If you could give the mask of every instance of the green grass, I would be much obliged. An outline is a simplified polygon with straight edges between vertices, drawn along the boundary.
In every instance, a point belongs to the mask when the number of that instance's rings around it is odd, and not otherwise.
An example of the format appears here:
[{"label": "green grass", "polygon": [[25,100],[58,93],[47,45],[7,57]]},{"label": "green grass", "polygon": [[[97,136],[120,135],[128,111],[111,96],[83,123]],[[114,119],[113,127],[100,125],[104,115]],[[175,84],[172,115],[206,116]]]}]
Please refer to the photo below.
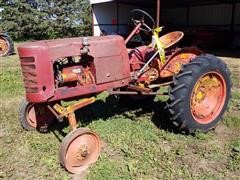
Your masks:
[{"label": "green grass", "polygon": [[[101,95],[95,103],[78,111],[77,116],[83,126],[87,126],[100,135],[102,142],[102,148],[101,155],[97,163],[90,167],[87,173],[80,177],[91,179],[161,179],[238,179],[240,176],[240,172],[239,168],[240,162],[239,146],[240,122],[239,106],[240,92],[238,88],[234,88],[232,97],[229,108],[222,123],[213,131],[206,134],[199,132],[193,136],[174,133],[172,128],[163,109],[165,99],[160,97],[155,98],[155,102],[147,104],[126,105],[118,103],[117,99],[113,97],[109,97],[106,93]],[[24,98],[24,91],[19,63],[17,55],[9,57],[0,58],[0,80],[1,94],[0,104],[1,112],[0,127],[0,178],[9,179],[65,179],[78,178],[78,176],[72,175],[65,171],[60,165],[58,159],[58,149],[60,144],[60,140],[64,139],[62,131],[68,133],[68,127],[56,125],[49,133],[43,134],[36,132],[25,132],[20,126],[18,120],[18,110],[20,101]],[[234,84],[236,84],[236,78],[233,78]]]},{"label": "green grass", "polygon": [[228,112],[227,112],[225,117],[226,117],[224,121],[224,124],[229,127],[236,128],[240,128],[240,91],[238,90],[234,90],[232,93],[232,98],[230,100],[230,104],[228,108]]}]

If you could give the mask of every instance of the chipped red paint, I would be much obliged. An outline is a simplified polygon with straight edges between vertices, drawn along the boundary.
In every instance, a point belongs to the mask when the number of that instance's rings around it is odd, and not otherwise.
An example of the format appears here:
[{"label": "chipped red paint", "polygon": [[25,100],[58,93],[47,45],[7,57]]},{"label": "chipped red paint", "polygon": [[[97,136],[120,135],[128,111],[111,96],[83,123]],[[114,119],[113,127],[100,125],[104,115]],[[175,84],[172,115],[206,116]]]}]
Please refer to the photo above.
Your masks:
[{"label": "chipped red paint", "polygon": [[154,49],[148,46],[141,46],[135,49],[128,49],[129,53],[130,63],[131,71],[135,71],[141,69],[142,66],[148,61],[152,54],[151,52],[155,51],[154,50]]},{"label": "chipped red paint", "polygon": [[66,87],[56,88],[55,85],[53,63],[60,58],[72,56],[81,56],[80,50],[83,46],[82,44],[83,38],[71,38],[25,43],[18,48],[23,73],[26,92],[26,97],[29,102],[38,103],[70,98],[88,94],[97,93],[109,89],[125,86],[129,84],[130,78],[130,68],[128,55],[124,40],[121,36],[113,35],[112,36],[96,37],[88,37],[89,45],[90,43],[88,55],[93,57],[93,61],[96,72],[96,84],[92,84],[84,86],[69,87],[65,86]]}]

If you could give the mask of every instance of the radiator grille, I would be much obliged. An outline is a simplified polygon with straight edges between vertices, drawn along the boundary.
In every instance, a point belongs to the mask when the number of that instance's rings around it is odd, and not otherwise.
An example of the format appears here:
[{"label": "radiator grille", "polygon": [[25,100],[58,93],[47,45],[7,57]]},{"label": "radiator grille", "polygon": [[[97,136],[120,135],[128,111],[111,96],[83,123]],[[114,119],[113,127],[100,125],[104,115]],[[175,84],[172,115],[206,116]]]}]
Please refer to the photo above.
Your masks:
[{"label": "radiator grille", "polygon": [[35,59],[32,57],[25,57],[20,59],[21,61],[22,73],[23,75],[24,85],[27,93],[36,93],[38,92],[37,81],[37,76],[36,72]]}]

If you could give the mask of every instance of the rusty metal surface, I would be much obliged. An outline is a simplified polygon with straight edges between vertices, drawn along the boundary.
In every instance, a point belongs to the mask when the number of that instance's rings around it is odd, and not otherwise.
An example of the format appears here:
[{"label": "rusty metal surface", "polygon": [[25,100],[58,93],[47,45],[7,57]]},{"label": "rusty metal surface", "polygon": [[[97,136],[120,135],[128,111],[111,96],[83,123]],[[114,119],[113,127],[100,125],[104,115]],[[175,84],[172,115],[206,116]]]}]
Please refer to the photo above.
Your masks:
[{"label": "rusty metal surface", "polygon": [[197,56],[204,53],[202,51],[196,48],[192,47],[193,48],[187,48],[181,49],[177,51],[171,56],[170,56],[165,64],[161,69],[160,73],[160,77],[163,78],[170,77],[176,74],[178,74],[181,69],[181,67],[183,64],[187,64],[189,62]]},{"label": "rusty metal surface", "polygon": [[[139,92],[133,91],[109,91],[108,90],[109,94],[114,95],[139,95]],[[143,92],[141,92],[140,95],[149,96],[161,95],[165,96],[169,94],[168,93],[164,93],[152,92],[147,93]]]},{"label": "rusty metal surface", "polygon": [[95,69],[97,74],[97,84],[79,86],[68,88],[64,87],[60,88],[56,88],[55,85],[53,63],[60,58],[72,56],[81,56],[80,50],[83,46],[82,44],[83,38],[72,38],[44,41],[30,42],[19,46],[18,49],[20,59],[22,66],[22,70],[25,81],[26,93],[26,97],[29,102],[37,103],[69,98],[103,91],[112,88],[126,86],[130,80],[130,72],[129,59],[126,47],[124,43],[124,40],[121,36],[113,35],[112,36],[96,37],[88,37],[89,45],[89,56],[93,57]]},{"label": "rusty metal surface", "polygon": [[85,128],[79,128],[70,132],[63,140],[60,146],[59,159],[61,164],[71,173],[76,174],[80,174],[87,169],[90,165],[96,162],[100,154],[101,144],[101,142],[99,136],[95,133]]},{"label": "rusty metal surface", "polygon": [[138,34],[140,30],[140,28],[142,25],[140,22],[129,35],[125,41],[125,44],[127,44],[137,32]]},{"label": "rusty metal surface", "polygon": [[[58,118],[67,117],[67,118],[72,129],[73,130],[77,128],[77,123],[75,115],[75,113],[74,113],[76,110],[86,106],[95,102],[96,98],[95,97],[91,97],[91,98],[84,99],[77,102],[73,104],[66,107],[64,107],[58,104],[55,104],[52,109],[50,106],[48,108],[52,111],[53,109],[53,114]],[[57,113],[59,114],[56,114]]]},{"label": "rusty metal surface", "polygon": [[77,67],[74,66],[72,67],[64,68],[62,71],[61,75],[62,79],[63,82],[61,83],[66,83],[71,82],[78,81],[78,74],[73,72],[73,69]]},{"label": "rusty metal surface", "polygon": [[148,46],[141,46],[134,49],[129,49],[129,53],[130,63],[131,71],[135,71],[141,69],[141,68],[148,60],[153,54],[151,53],[155,50],[154,49]]},{"label": "rusty metal surface", "polygon": [[72,112],[68,114],[68,118],[69,124],[72,130],[78,129],[77,128],[78,125],[77,124],[76,117],[74,112]]},{"label": "rusty metal surface", "polygon": [[92,84],[83,86],[71,87],[64,87],[58,88],[55,92],[54,96],[49,99],[48,101],[52,101],[68,99],[71,98],[76,97],[93,94],[95,93],[99,93],[106,90],[114,88],[127,86],[129,84],[130,78],[128,78],[121,80],[107,83],[96,85],[97,84]]},{"label": "rusty metal surface", "polygon": [[123,73],[124,67],[123,61],[124,61],[123,57],[120,55],[116,55],[118,56],[112,56],[99,58],[95,59],[94,63],[96,68],[96,83],[99,84],[105,83],[114,81],[124,79],[125,77]]},{"label": "rusty metal surface", "polygon": [[[80,38],[67,38],[63,39],[47,40],[31,42],[23,43],[25,44],[20,45],[18,49],[20,57],[28,55],[32,52],[30,51],[38,49],[42,51],[42,56],[46,56],[46,57],[38,61],[47,61],[48,58],[53,60],[54,61],[58,58],[62,57],[75,56],[80,55],[80,49],[84,46],[82,45],[83,37],[78,37]],[[90,54],[94,57],[102,57],[107,55],[103,49],[103,47],[107,48],[107,43],[117,41],[123,41],[124,43],[124,39],[120,36],[114,35],[108,35],[110,36],[92,37],[87,37],[88,40],[90,44],[89,48],[91,52]],[[112,52],[108,52],[109,55],[112,55]]]},{"label": "rusty metal surface", "polygon": [[164,49],[166,49],[172,46],[177,43],[183,38],[184,34],[183,32],[179,31],[174,31],[176,32],[171,32],[160,37],[159,39]]},{"label": "rusty metal surface", "polygon": [[54,122],[55,118],[53,114],[51,112],[47,107],[46,104],[31,104],[31,102],[27,108],[26,113],[26,118],[30,126],[39,130],[41,130],[48,126],[49,125]]},{"label": "rusty metal surface", "polygon": [[60,83],[62,84],[74,82],[78,82],[81,85],[95,84],[95,80],[91,71],[89,67],[83,68],[85,67],[81,66],[75,65],[76,66],[72,66],[64,68],[63,69],[61,73],[61,81]]},{"label": "rusty metal surface", "polygon": [[159,77],[159,73],[157,69],[155,68],[150,68],[144,72],[137,80],[137,82],[144,83],[148,85],[152,83],[152,82],[157,80]]},{"label": "rusty metal surface", "polygon": [[90,104],[94,103],[96,99],[97,98],[94,97],[90,98],[84,99],[68,107],[67,106],[67,111],[70,112],[74,112],[74,111]]},{"label": "rusty metal surface", "polygon": [[[21,62],[26,92],[26,96],[28,101],[33,103],[48,102],[78,98],[88,95],[99,93],[106,90],[128,86],[131,81],[130,72],[138,71],[151,57],[154,52],[153,48],[146,46],[139,47],[134,50],[127,50],[123,38],[119,36],[106,36],[102,37],[89,37],[88,41],[89,45],[88,47],[89,51],[87,55],[88,58],[92,59],[90,66],[82,64],[69,64],[61,70],[64,82],[80,81],[79,77],[72,73],[75,68],[83,67],[91,71],[91,78],[86,81],[88,83],[77,83],[73,86],[69,86],[65,84],[58,86],[55,84],[56,80],[54,74],[55,73],[54,64],[59,58],[75,57],[76,56],[81,57],[82,55],[80,50],[83,46],[82,44],[83,38],[75,38],[56,40],[32,42],[21,45],[18,49]],[[176,52],[168,58],[167,62],[163,65],[155,64],[157,65],[149,64],[150,67],[153,66],[160,72],[160,76],[158,77],[155,72],[142,77],[142,79],[150,85],[151,81],[155,81],[156,79],[170,77],[179,72],[182,64],[188,63],[193,58],[202,53],[201,51],[195,48],[186,48]],[[150,93],[149,89],[145,87],[129,86],[132,90]],[[86,78],[86,73],[82,73]],[[176,40],[175,35],[173,39]],[[83,72],[84,68],[80,70]],[[154,62],[157,61],[158,57]],[[176,39],[178,40],[180,36]]]},{"label": "rusty metal surface", "polygon": [[37,79],[37,75],[36,70],[35,61],[33,57],[29,57],[27,58],[21,58],[20,61],[22,62],[20,62],[22,70],[22,72],[26,93],[36,93],[38,92]]},{"label": "rusty metal surface", "polygon": [[151,89],[143,87],[133,85],[129,85],[128,88],[128,89],[140,92],[149,93],[151,92]]},{"label": "rusty metal surface", "polygon": [[156,16],[156,27],[159,27],[160,25],[159,26],[160,22],[161,16],[160,18],[161,12],[160,14],[161,10],[161,9],[160,5],[161,7],[160,0],[157,0],[157,4],[156,7],[157,5]]}]

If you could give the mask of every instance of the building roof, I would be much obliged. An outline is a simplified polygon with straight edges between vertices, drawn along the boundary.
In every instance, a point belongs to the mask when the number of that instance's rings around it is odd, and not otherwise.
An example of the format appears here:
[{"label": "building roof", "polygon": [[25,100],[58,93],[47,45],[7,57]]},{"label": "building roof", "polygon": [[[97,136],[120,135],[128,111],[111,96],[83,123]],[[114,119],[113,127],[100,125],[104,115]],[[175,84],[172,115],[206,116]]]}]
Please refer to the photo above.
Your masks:
[{"label": "building roof", "polygon": [[[206,5],[212,4],[227,3],[233,3],[240,2],[240,0],[160,0],[161,2],[161,6],[164,7],[174,7],[189,6]],[[154,6],[157,0],[122,0],[118,0],[118,2],[121,3],[131,4],[136,5],[153,6]],[[108,2],[116,2],[117,0],[89,0],[91,4],[103,3]]]},{"label": "building roof", "polygon": [[113,0],[89,0],[90,4],[95,4],[108,2],[115,1]]}]

